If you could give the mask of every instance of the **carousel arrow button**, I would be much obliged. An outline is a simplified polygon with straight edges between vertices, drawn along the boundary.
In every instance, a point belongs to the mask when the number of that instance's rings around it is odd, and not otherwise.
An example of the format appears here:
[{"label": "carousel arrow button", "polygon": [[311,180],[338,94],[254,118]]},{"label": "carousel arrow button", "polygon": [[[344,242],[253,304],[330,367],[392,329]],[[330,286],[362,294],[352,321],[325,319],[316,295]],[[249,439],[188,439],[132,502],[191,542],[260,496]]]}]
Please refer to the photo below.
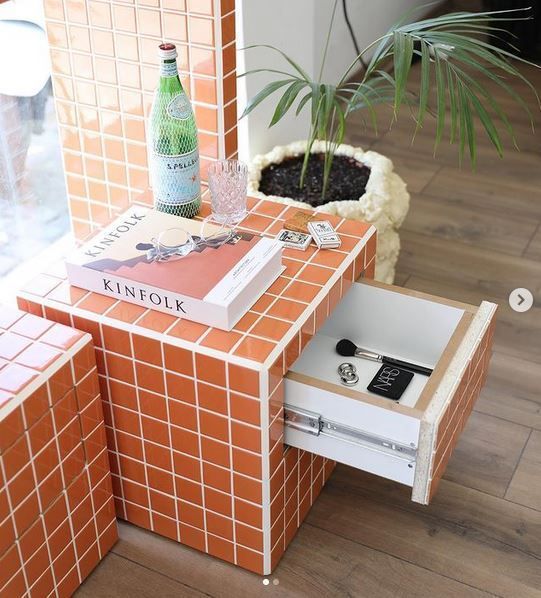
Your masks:
[{"label": "carousel arrow button", "polygon": [[532,307],[533,303],[533,296],[531,292],[527,289],[523,288],[517,288],[512,291],[509,296],[509,304],[512,309],[517,312],[522,313],[528,311]]}]

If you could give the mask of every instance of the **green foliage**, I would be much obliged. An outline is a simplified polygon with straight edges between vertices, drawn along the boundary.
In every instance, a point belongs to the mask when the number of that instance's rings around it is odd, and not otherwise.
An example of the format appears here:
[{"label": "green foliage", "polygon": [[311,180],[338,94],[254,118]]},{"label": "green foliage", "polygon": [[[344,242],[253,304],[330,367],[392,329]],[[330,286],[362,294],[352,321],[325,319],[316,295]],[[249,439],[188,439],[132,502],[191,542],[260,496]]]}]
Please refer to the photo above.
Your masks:
[{"label": "green foliage", "polygon": [[[504,110],[495,99],[487,83],[497,85],[526,111],[533,126],[532,115],[526,103],[508,82],[511,78],[526,83],[540,102],[536,90],[514,65],[511,60],[527,63],[511,51],[497,47],[487,41],[487,34],[499,35],[503,30],[494,25],[494,17],[498,15],[498,22],[525,19],[525,10],[494,11],[477,13],[459,12],[412,22],[406,22],[416,11],[407,14],[384,35],[365,48],[350,65],[336,84],[326,84],[321,81],[337,4],[335,0],[318,80],[313,80],[295,61],[273,46],[249,46],[267,48],[279,53],[287,62],[293,72],[265,69],[252,70],[240,76],[261,72],[268,72],[285,77],[268,84],[248,103],[242,117],[250,113],[262,102],[277,91],[282,91],[269,126],[278,123],[299,99],[295,112],[297,116],[309,104],[311,114],[307,148],[300,183],[302,188],[311,149],[316,139],[322,140],[326,147],[322,196],[326,193],[332,162],[337,146],[343,142],[348,117],[355,111],[366,110],[375,130],[377,125],[376,105],[391,104],[396,118],[402,105],[409,105],[416,121],[416,131],[423,126],[427,113],[433,114],[436,120],[435,151],[443,137],[448,122],[450,143],[457,143],[461,162],[467,145],[471,164],[475,167],[477,134],[475,128],[476,117],[480,122],[486,134],[500,156],[504,149],[497,124],[503,125],[516,145],[512,127]],[[407,88],[412,62],[416,56],[420,62],[420,80],[417,93],[413,94]],[[359,82],[350,82],[348,78],[363,56],[373,52]]]}]

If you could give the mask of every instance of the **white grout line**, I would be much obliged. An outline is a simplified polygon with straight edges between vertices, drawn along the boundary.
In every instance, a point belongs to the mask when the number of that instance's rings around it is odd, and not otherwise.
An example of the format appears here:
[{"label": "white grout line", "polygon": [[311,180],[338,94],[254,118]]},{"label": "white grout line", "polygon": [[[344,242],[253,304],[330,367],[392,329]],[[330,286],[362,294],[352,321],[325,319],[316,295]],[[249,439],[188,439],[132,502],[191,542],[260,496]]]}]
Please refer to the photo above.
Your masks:
[{"label": "white grout line", "polygon": [[[137,405],[137,414],[141,436],[141,445],[143,456],[144,472],[147,494],[147,498],[149,506],[151,505],[150,485],[148,478],[148,462],[146,457],[145,440],[140,397],[141,381],[138,380],[138,374],[137,369],[135,366],[135,360],[130,360],[132,364],[134,379],[136,383],[135,390]],[[133,336],[129,334],[131,355],[135,354],[133,342]],[[151,531],[154,531],[154,523],[151,517],[150,522],[150,527]]]},{"label": "white grout line", "polygon": [[[196,416],[197,422],[197,429],[198,433],[197,436],[199,459],[199,467],[201,483],[204,486],[205,476],[204,478],[202,443],[202,436],[200,432],[201,429],[200,414],[199,393],[197,384],[194,385],[195,395]],[[208,545],[207,522],[206,518],[205,499],[204,488],[202,488],[202,506],[204,515],[203,522],[204,527],[205,553],[209,550]],[[194,351],[192,354],[192,367],[195,375],[197,375],[196,360],[196,355]]]},{"label": "white grout line", "polygon": [[[259,429],[259,426],[250,422],[221,414],[213,411],[204,407],[198,407],[201,411],[213,414],[224,419],[228,417],[233,421],[254,429]],[[167,396],[168,400],[192,406],[194,404],[171,396],[163,395],[143,387],[142,390],[147,393],[159,397]],[[151,365],[150,367],[154,367],[167,373],[171,373],[184,379],[197,383],[197,379],[160,367]],[[261,398],[246,394],[235,390],[233,393],[257,403]],[[203,380],[199,380],[199,382],[215,389],[225,391],[228,389]],[[136,390],[137,386],[133,384],[114,378],[110,376],[111,379],[120,382],[126,386]],[[155,421],[162,422],[163,420],[154,417],[145,413],[145,417]],[[135,413],[133,410],[122,405],[116,405],[120,408]],[[119,356],[129,360],[131,358],[115,353],[111,353],[111,355]],[[141,362],[137,360],[132,360],[139,364],[150,365],[145,362]],[[101,378],[106,375],[98,373]],[[170,424],[177,427],[181,427],[174,424]]]},{"label": "white grout line", "polygon": [[221,4],[220,0],[214,0],[214,47],[217,83],[216,88],[218,112],[217,110],[218,124],[218,141],[219,145],[218,152],[219,159],[223,159],[227,158],[225,148],[225,122],[224,115],[223,86],[224,75],[223,68],[223,60],[222,35],[221,27],[222,25]]},{"label": "white grout line", "polygon": [[[126,322],[108,317],[103,314],[98,314],[76,306],[71,306],[63,303],[60,309],[58,302],[42,297],[38,297],[23,291],[17,294],[22,298],[56,310],[63,310],[73,316],[114,327],[129,332],[136,333],[149,338],[164,342],[164,333],[145,327],[134,330],[134,322]],[[166,342],[168,344],[212,357],[254,370],[259,370],[263,366],[260,362],[229,354],[225,354],[221,351],[173,336],[166,336]],[[140,317],[147,315],[153,310],[149,310]],[[183,320],[179,319],[173,323],[176,325]],[[111,307],[115,306],[121,301],[119,300]]]},{"label": "white grout line", "polygon": [[[231,412],[231,390],[229,382],[229,368],[225,366],[226,382],[227,420],[228,420],[228,436],[229,454],[229,461],[230,465],[229,472],[231,493],[230,497],[231,501],[232,524],[233,558],[234,564],[238,564],[236,533],[235,500],[234,471],[233,452],[232,425]],[[200,434],[202,431],[198,430]]]},{"label": "white grout line", "polygon": [[29,587],[26,572],[24,566],[25,561],[24,561],[21,548],[19,542],[17,541],[20,535],[18,528],[15,522],[14,512],[13,505],[10,494],[7,489],[7,478],[3,461],[3,459],[0,459],[0,472],[6,484],[6,498],[8,505],[9,509],[9,513],[8,518],[11,518],[12,525],[15,532],[16,539],[15,543],[20,562],[22,566],[21,567],[14,576],[11,577],[10,580],[22,570],[24,579],[25,587],[28,591]]},{"label": "white grout line", "polygon": [[263,538],[263,552],[264,556],[263,571],[264,574],[270,574],[271,570],[271,548],[270,544],[271,530],[271,520],[270,509],[271,505],[270,494],[270,455],[269,438],[270,434],[269,415],[269,371],[262,371],[259,375],[260,396],[261,402],[260,412],[262,467],[262,516]]},{"label": "white grout line", "polygon": [[[171,446],[172,451],[184,456],[186,456],[208,464],[224,471],[229,471],[229,468],[223,466],[206,460],[201,457],[197,458],[189,453],[185,453]],[[107,449],[112,453],[118,453],[119,456],[122,456],[142,465],[145,465],[145,462],[125,453],[119,452],[112,449]],[[217,440],[216,438],[206,436],[202,434],[197,435],[202,438],[214,441],[219,444],[224,445],[224,447],[229,445],[229,443]],[[137,440],[142,441],[142,438],[118,428],[119,431],[129,437]],[[235,447],[249,454],[257,457],[261,457],[261,454],[239,447]],[[143,440],[150,444],[163,448],[167,448],[162,445],[147,439]],[[151,465],[157,470],[167,474],[172,473],[157,466]],[[261,481],[257,478],[254,478],[246,474],[240,474],[247,478],[257,481]],[[193,434],[197,434],[191,430],[189,430],[176,426],[172,426],[176,428],[187,431]],[[192,481],[190,478],[184,478],[184,476],[175,473],[176,476]],[[110,426],[105,427],[110,428]]]},{"label": "white grout line", "polygon": [[[159,471],[202,486],[202,489],[207,488],[213,490],[226,498],[233,495],[211,485],[197,482],[190,478],[166,471],[160,468],[155,468]],[[199,508],[203,508],[208,511],[232,519],[233,517],[222,514],[207,507],[202,507],[202,504],[193,503],[185,498],[179,497],[182,501]],[[138,486],[142,488],[146,488],[145,484],[121,474],[117,476],[120,480],[128,481],[131,484]],[[172,495],[161,490],[152,488],[156,493],[164,497],[172,498]],[[259,508],[263,508],[261,504],[255,503],[246,499],[241,499],[246,503]],[[230,471],[230,470],[206,461],[202,463],[207,463],[224,471]],[[143,464],[138,460],[133,458],[122,454],[127,460]],[[238,474],[251,480],[261,482],[261,479],[252,478],[243,474]],[[260,529],[247,523],[245,525],[254,529]],[[155,511],[150,504],[148,509]],[[125,502],[131,502],[127,498]],[[192,456],[193,459],[200,460]]]},{"label": "white grout line", "polygon": [[[177,541],[181,543],[180,534],[180,529],[179,506],[178,501],[180,497],[177,496],[176,475],[171,428],[172,424],[170,414],[170,398],[168,392],[167,377],[165,368],[162,368],[163,374],[164,395],[165,399],[167,422],[167,427],[171,465],[171,471],[173,478],[173,492],[175,504],[174,505],[175,509],[176,523]],[[161,360],[163,365],[165,363],[165,357],[164,344],[160,343]],[[149,507],[151,507],[151,503],[149,503]]]},{"label": "white grout line", "polygon": [[[25,400],[39,388],[44,384],[59,370],[69,361],[72,359],[75,354],[91,340],[91,335],[83,332],[83,336],[68,349],[64,351],[57,347],[53,347],[62,352],[60,356],[47,367],[46,369],[39,373],[37,377],[32,380],[19,392],[11,399],[0,408],[0,421],[16,410],[17,407],[22,406]],[[26,420],[23,409],[22,414],[26,430]]]},{"label": "white grout line", "polygon": [[[307,306],[304,312],[275,347],[263,363],[237,356],[232,353],[244,339],[244,334],[232,348],[228,354],[196,343],[188,341],[172,336],[167,336],[167,343],[176,346],[191,350],[235,364],[261,371],[270,367],[278,355],[289,343],[315,311],[320,302],[326,298],[331,288],[347,269],[351,265],[366,244],[374,229],[372,226],[359,241],[353,251],[349,253],[317,295]],[[105,324],[133,333],[134,323],[125,322],[108,317],[104,314],[95,314],[95,319],[100,325]],[[72,316],[78,316],[84,319],[90,319],[87,311],[76,306],[65,305],[66,311]],[[137,332],[142,335],[163,342],[164,338],[164,333],[145,328]],[[46,298],[40,298],[39,301],[46,307],[58,309],[57,303]],[[270,307],[280,298],[287,299],[282,293],[293,283],[299,281],[295,277],[286,284],[280,296],[276,296]],[[33,296],[21,291],[20,296],[34,302],[38,299]],[[318,252],[314,252],[299,273],[309,264]],[[146,316],[150,310],[146,310],[136,321]],[[116,301],[107,311],[111,310],[120,302]],[[171,323],[169,330],[181,320]],[[78,305],[85,299],[86,295],[78,301]],[[251,327],[251,330],[256,324],[259,318]]]},{"label": "white grout line", "polygon": [[[328,297],[333,286],[344,274],[360,253],[360,249],[365,247],[371,235],[375,231],[375,227],[371,226],[365,235],[360,239],[354,249],[360,248],[358,252],[352,250],[341,263],[329,280],[321,289],[314,299],[309,303],[310,310],[306,310],[297,321],[297,326],[292,327],[286,334],[277,346],[273,350],[262,364],[263,369],[269,369],[277,358],[281,351],[286,349],[288,345],[294,337],[302,328],[307,321],[315,312],[320,303]],[[316,253],[311,256],[309,263],[313,257]],[[296,279],[291,280],[296,282]]]},{"label": "white grout line", "polygon": [[[113,435],[115,444],[115,448],[118,448],[118,443],[117,428],[113,406],[111,399],[111,384],[110,382],[112,378],[109,374],[107,361],[104,356],[105,377],[106,385],[107,385],[108,401],[107,401],[102,397],[102,402],[108,402],[110,406],[110,415],[113,426]],[[126,516],[124,492],[122,485],[120,488],[121,497],[117,497],[121,502],[124,516]],[[98,323],[100,334],[100,338],[103,339],[103,327],[101,322]],[[120,471],[120,460],[117,453],[117,470]],[[102,403],[102,410],[104,407]]]}]

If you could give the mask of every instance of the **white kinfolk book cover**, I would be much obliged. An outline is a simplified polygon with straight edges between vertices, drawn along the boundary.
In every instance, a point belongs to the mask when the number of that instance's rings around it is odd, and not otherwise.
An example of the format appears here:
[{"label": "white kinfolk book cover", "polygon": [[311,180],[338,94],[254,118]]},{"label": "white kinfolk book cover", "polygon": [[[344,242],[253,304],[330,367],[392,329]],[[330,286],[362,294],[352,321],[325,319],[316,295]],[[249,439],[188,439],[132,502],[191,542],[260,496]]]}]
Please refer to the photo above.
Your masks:
[{"label": "white kinfolk book cover", "polygon": [[[283,269],[281,261],[282,247],[276,240],[237,230],[229,233],[225,241],[219,234],[224,232],[216,225],[183,218],[142,207],[132,207],[68,258],[66,264],[69,281],[72,285],[200,323],[229,331],[279,275]],[[189,239],[195,240],[195,248],[179,260],[175,254],[162,261],[153,260],[159,238],[167,248],[179,245],[182,251],[183,243]]]}]

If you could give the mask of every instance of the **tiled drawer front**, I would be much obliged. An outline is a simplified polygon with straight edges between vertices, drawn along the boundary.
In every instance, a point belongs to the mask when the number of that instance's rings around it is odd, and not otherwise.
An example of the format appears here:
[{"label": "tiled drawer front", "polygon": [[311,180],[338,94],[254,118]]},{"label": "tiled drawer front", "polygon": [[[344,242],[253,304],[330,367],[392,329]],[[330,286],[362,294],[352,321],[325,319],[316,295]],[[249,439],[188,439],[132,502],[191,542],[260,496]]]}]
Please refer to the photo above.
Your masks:
[{"label": "tiled drawer front", "polygon": [[475,348],[463,371],[463,375],[445,409],[439,419],[435,433],[434,449],[430,473],[430,483],[428,493],[428,501],[432,498],[437,490],[440,481],[473,408],[487,377],[492,350],[495,321],[494,315],[482,335],[476,343]]},{"label": "tiled drawer front", "polygon": [[[26,369],[37,368],[34,375],[25,370],[28,382],[0,406],[0,596],[10,598],[26,595],[41,597],[57,592],[59,596],[70,596],[116,541],[117,533],[106,444],[104,423],[92,343],[89,335],[18,312],[12,312],[14,321],[7,326],[4,309],[3,331],[0,340],[7,332],[14,337],[17,330],[23,340],[13,356],[12,365],[24,360]],[[55,360],[49,366],[40,364],[39,358],[47,354],[47,346],[56,348]],[[24,338],[33,342],[25,348]],[[5,365],[0,371],[5,373],[9,366]]]}]

